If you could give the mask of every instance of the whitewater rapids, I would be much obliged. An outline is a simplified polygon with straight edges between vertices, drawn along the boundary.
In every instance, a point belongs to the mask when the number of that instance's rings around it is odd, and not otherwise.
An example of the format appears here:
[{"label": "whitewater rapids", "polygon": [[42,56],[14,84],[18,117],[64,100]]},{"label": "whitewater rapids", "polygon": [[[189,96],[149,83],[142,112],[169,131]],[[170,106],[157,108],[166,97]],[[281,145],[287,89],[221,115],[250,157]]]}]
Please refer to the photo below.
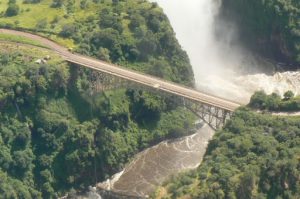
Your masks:
[{"label": "whitewater rapids", "polygon": [[239,76],[233,75],[228,75],[225,79],[224,76],[214,75],[203,76],[201,81],[197,86],[199,90],[204,90],[209,93],[222,97],[247,104],[255,91],[264,91],[268,94],[275,93],[279,94],[281,97],[287,91],[293,91],[296,95],[300,95],[300,72],[295,71],[291,72],[276,73],[273,75],[259,74]]},{"label": "whitewater rapids", "polygon": [[143,151],[136,155],[134,159],[129,163],[121,173],[121,175],[117,175],[110,180],[98,184],[98,187],[100,187],[117,192],[144,197],[151,193],[159,185],[171,175],[189,169],[193,169],[198,167],[206,150],[207,142],[212,138],[214,131],[205,124],[200,130],[195,133],[195,134],[178,139],[162,142],[159,144]]},{"label": "whitewater rapids", "polygon": [[[300,94],[300,72],[292,72],[276,73],[273,75],[260,74],[244,75],[240,75],[234,72],[234,68],[257,68],[264,67],[264,63],[256,64],[258,62],[253,61],[242,48],[238,47],[234,39],[236,33],[232,24],[222,24],[217,28],[222,31],[223,38],[214,38],[215,24],[215,18],[218,14],[220,4],[220,0],[188,0],[184,1],[180,0],[155,0],[162,7],[169,18],[179,41],[182,46],[188,53],[195,74],[196,86],[198,90],[245,104],[249,102],[251,95],[258,90],[264,90],[267,94],[276,93],[283,95],[286,91],[291,90],[296,94]],[[136,155],[130,163],[125,167],[123,171],[104,182],[98,184],[98,186],[113,191],[145,197],[153,191],[159,185],[171,175],[186,170],[198,167],[201,162],[208,143],[215,132],[205,124],[196,134],[171,141],[166,141],[147,149]]]}]

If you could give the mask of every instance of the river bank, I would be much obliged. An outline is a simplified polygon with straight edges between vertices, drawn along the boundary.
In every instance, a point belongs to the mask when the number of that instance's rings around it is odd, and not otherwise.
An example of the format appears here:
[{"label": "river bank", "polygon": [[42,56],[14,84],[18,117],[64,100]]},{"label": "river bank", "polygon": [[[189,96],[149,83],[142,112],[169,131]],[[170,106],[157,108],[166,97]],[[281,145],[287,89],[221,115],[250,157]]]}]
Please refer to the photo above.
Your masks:
[{"label": "river bank", "polygon": [[146,197],[159,185],[170,176],[177,173],[185,170],[197,168],[198,167],[205,152],[208,142],[213,137],[214,131],[209,126],[205,125],[195,133],[195,134],[181,138],[162,142],[137,154],[133,160],[127,165],[121,173],[115,175],[110,179],[97,185],[99,187],[116,192],[120,192],[125,194],[134,195],[142,197]]},{"label": "river bank", "polygon": [[[268,94],[275,92],[281,95],[288,90],[292,90],[296,95],[300,93],[299,87],[300,83],[300,72],[289,72],[277,73],[269,75],[262,72],[255,74],[243,75],[232,72],[237,68],[251,69],[256,68],[260,69],[266,67],[265,63],[256,62],[243,51],[234,40],[235,36],[235,27],[229,24],[229,28],[219,27],[225,38],[214,38],[215,18],[218,14],[219,4],[209,3],[209,1],[174,1],[174,3],[169,3],[158,0],[159,5],[162,6],[167,14],[180,42],[187,51],[192,63],[195,76],[197,89],[222,97],[236,101],[248,103],[252,94],[258,90],[263,90]],[[175,155],[181,150],[172,150],[171,144],[166,144],[165,141],[138,154],[130,164],[120,174],[118,179],[113,178],[101,185],[111,190],[126,193],[133,193],[141,197],[147,196],[153,188],[169,176],[169,171],[177,173],[186,169],[192,169],[197,167],[201,162],[203,156],[187,159],[184,161],[198,161],[197,165],[191,162],[192,167],[180,167],[181,159],[181,155]],[[181,145],[179,141],[174,143],[173,149]],[[161,168],[161,162],[166,162],[165,166]],[[202,135],[209,135],[210,133],[204,131]],[[277,68],[269,64],[268,64],[268,68]],[[208,144],[203,142],[202,148]],[[165,171],[165,177],[160,176]],[[182,16],[185,16],[185,20],[182,20]],[[169,157],[173,161],[168,162]],[[179,169],[173,169],[174,165]],[[205,153],[205,147],[202,152]],[[178,7],[182,8],[179,11]],[[186,141],[181,141],[182,144]]]}]

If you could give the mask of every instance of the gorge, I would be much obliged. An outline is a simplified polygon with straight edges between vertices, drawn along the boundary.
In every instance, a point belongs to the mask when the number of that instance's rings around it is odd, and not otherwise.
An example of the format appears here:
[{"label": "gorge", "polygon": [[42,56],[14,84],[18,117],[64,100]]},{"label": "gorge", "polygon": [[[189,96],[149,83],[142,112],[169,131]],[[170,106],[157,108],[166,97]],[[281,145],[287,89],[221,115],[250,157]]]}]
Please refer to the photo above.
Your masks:
[{"label": "gorge", "polygon": [[[194,84],[196,89],[244,104],[248,103],[253,93],[258,90],[265,91],[256,93],[257,106],[248,106],[237,109],[224,127],[215,132],[184,106],[176,104],[170,96],[159,95],[155,92],[129,86],[98,92],[91,83],[96,74],[91,70],[66,62],[35,40],[0,33],[0,198],[54,198],[65,197],[74,198],[90,188],[89,198],[119,198],[123,195],[130,198],[228,198],[232,199],[265,198],[291,198],[299,196],[299,159],[299,117],[284,117],[285,113],[267,114],[267,107],[275,107],[280,111],[279,103],[296,110],[300,109],[300,98],[292,95],[300,93],[299,52],[299,27],[300,6],[298,1],[260,0],[253,2],[241,0],[171,0],[155,0],[158,4],[143,0],[84,0],[80,1],[40,0],[12,1],[0,0],[0,28],[27,31],[50,39],[61,45],[68,54],[81,54],[190,87]],[[107,190],[98,194],[95,187]],[[49,11],[46,17],[40,13],[45,9]]]},{"label": "gorge", "polygon": [[[293,91],[296,95],[300,93],[300,72],[295,71],[285,72],[274,72],[278,66],[278,62],[265,58],[259,57],[249,50],[245,49],[241,44],[237,26],[232,22],[220,19],[219,13],[222,1],[192,0],[183,1],[177,0],[168,1],[162,0],[156,1],[163,8],[169,19],[176,33],[176,35],[180,43],[189,55],[195,76],[196,88],[203,91],[229,99],[245,103],[249,102],[251,96],[255,91],[262,90],[268,94],[277,93],[282,96],[285,92],[289,90]],[[142,196],[144,191],[144,196],[149,194],[155,187],[161,183],[171,175],[176,173],[194,167],[181,167],[180,151],[176,151],[168,150],[168,143],[163,142],[142,152],[124,169],[125,171],[133,169],[134,173],[127,172],[125,176],[122,172],[113,182],[118,184],[118,179],[131,185],[123,186],[123,192],[132,194],[137,193]],[[196,140],[196,144],[203,149],[196,159],[198,164],[200,164],[206,146],[212,135],[212,130],[205,127],[193,136],[202,137],[202,139]],[[176,157],[179,164],[171,164],[163,161],[165,157],[172,157],[176,163]],[[182,143],[175,140],[171,142],[175,148],[181,147]],[[154,183],[149,183],[147,187],[142,185],[153,177],[155,178]],[[110,189],[114,191],[118,191],[118,185],[114,188],[112,183]],[[185,164],[195,164],[187,158]],[[173,169],[175,165],[175,170],[171,173],[164,170]],[[149,167],[144,167],[147,162]],[[148,176],[149,173],[154,175]],[[143,179],[146,181],[140,180],[136,179]]]}]

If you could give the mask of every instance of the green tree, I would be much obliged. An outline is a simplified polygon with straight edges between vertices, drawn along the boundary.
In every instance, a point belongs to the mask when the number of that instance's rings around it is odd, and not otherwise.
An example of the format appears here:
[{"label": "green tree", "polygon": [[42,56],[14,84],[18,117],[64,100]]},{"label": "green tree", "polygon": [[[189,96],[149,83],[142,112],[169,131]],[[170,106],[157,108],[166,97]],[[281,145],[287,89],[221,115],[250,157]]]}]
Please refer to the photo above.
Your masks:
[{"label": "green tree", "polygon": [[[64,62],[50,52],[23,46],[16,53],[16,48],[6,43],[5,47],[0,46],[0,194],[0,198],[55,198],[60,197],[70,190],[84,190],[93,183],[101,181],[116,172],[126,164],[135,153],[166,138],[183,135],[187,133],[186,129],[193,126],[194,115],[182,107],[150,92],[143,92],[136,89],[133,94],[125,89],[116,89],[96,94],[93,84],[93,71]],[[53,0],[52,7],[59,8],[65,6],[64,19],[58,23],[58,17],[51,18],[51,27],[41,25],[37,32],[52,32],[54,36],[59,36],[71,39],[77,47],[74,51],[99,58],[141,71],[157,73],[165,78],[185,84],[192,79],[192,73],[188,74],[183,71],[190,66],[187,56],[182,50],[176,39],[170,38],[168,45],[175,47],[170,48],[160,43],[164,34],[163,30],[172,30],[166,18],[159,17],[160,23],[157,33],[150,29],[148,23],[150,12],[163,12],[156,6],[152,6],[149,2],[132,0],[115,2],[115,4],[99,0],[99,14],[91,13],[86,17],[77,17],[80,10],[80,4],[71,1]],[[44,58],[48,53],[51,57],[47,64],[33,64],[34,60]],[[34,5],[25,5],[31,9],[21,10],[27,13],[22,20],[27,20],[26,16],[34,16]],[[63,21],[72,21],[72,24],[64,24]],[[54,12],[62,12],[57,9],[50,9]],[[61,32],[51,31],[49,27],[54,30],[61,30]],[[51,7],[51,2],[43,2]],[[130,22],[132,27],[126,28]],[[15,27],[22,24],[15,23]],[[170,33],[168,37],[175,37]],[[179,77],[179,72],[184,78]]]},{"label": "green tree", "polygon": [[108,49],[100,47],[98,55],[99,59],[107,62],[110,62],[110,51]]},{"label": "green tree", "polygon": [[45,29],[47,27],[48,23],[47,19],[45,18],[40,20],[39,20],[36,25],[36,28],[39,29]]},{"label": "green tree", "polygon": [[150,69],[149,73],[152,75],[162,78],[169,79],[167,78],[171,77],[171,67],[170,67],[168,62],[161,57],[160,58],[151,60],[150,63],[151,66]]},{"label": "green tree", "polygon": [[91,42],[93,46],[97,49],[100,49],[100,47],[108,49],[110,52],[110,58],[112,61],[116,61],[123,58],[122,56],[123,54],[121,47],[121,39],[122,39],[118,31],[115,30],[110,28],[108,28],[101,31],[94,32],[91,38]]},{"label": "green tree", "polygon": [[16,0],[9,0],[8,3],[9,4],[16,4]]},{"label": "green tree", "polygon": [[292,91],[288,91],[284,93],[284,98],[285,100],[289,100],[293,98],[294,97],[294,93]]},{"label": "green tree", "polygon": [[140,53],[140,57],[139,58],[144,61],[148,61],[151,54],[152,55],[156,55],[157,51],[158,45],[157,41],[153,33],[149,32],[148,31],[144,38],[141,39],[137,45],[138,49]]},{"label": "green tree", "polygon": [[9,4],[9,5],[5,13],[6,16],[10,17],[15,16],[19,14],[19,10],[20,10],[18,5],[14,4]]},{"label": "green tree", "polygon": [[103,9],[101,13],[100,14],[100,20],[99,24],[100,28],[111,28],[118,31],[120,33],[124,32],[123,31],[123,28],[121,18],[116,14],[111,11],[112,10],[107,9]]},{"label": "green tree", "polygon": [[264,109],[266,106],[267,96],[265,92],[263,91],[258,91],[254,93],[251,98],[250,101],[249,105],[254,108],[260,108]]},{"label": "green tree", "polygon": [[23,0],[23,3],[26,4],[30,4],[31,3],[32,4],[39,3],[42,1],[40,0]]},{"label": "green tree", "polygon": [[145,24],[146,23],[144,18],[140,15],[136,13],[137,14],[132,15],[130,18],[129,28],[133,31],[135,31],[135,29]]},{"label": "green tree", "polygon": [[80,8],[83,9],[84,9],[88,7],[88,3],[87,0],[81,0],[80,3]]},{"label": "green tree", "polygon": [[63,0],[53,0],[51,6],[51,7],[56,8],[61,8],[63,4]]},{"label": "green tree", "polygon": [[273,93],[269,96],[268,97],[266,102],[266,106],[269,107],[270,110],[276,110],[274,111],[278,110],[281,102],[281,98],[278,94],[274,93]]},{"label": "green tree", "polygon": [[65,37],[70,37],[76,33],[76,28],[74,24],[65,24],[62,28],[62,29],[59,34],[60,36]]}]

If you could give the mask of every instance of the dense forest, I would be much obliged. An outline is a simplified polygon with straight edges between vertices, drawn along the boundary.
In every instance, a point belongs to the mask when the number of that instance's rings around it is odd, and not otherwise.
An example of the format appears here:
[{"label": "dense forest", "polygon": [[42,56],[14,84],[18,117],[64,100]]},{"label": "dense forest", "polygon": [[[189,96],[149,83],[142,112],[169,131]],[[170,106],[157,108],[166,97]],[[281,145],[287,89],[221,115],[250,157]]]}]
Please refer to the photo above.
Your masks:
[{"label": "dense forest", "polygon": [[227,122],[226,126],[215,134],[213,140],[209,143],[207,151],[202,164],[197,170],[191,171],[174,177],[156,192],[154,198],[186,198],[209,199],[250,199],[254,198],[261,199],[296,199],[300,197],[300,160],[299,156],[300,152],[300,117],[283,117],[273,116],[266,114],[255,113],[247,108],[241,108],[235,112],[231,120]]},{"label": "dense forest", "polygon": [[[160,96],[152,92],[126,88],[121,88],[98,93],[93,90],[89,83],[92,72],[79,66],[69,64],[45,49],[40,49],[39,45],[21,38],[13,38],[0,33],[0,41],[6,40],[21,41],[35,45],[36,48],[8,43],[0,43],[0,198],[55,198],[76,190],[84,190],[90,185],[103,180],[118,171],[139,151],[166,138],[185,135],[193,126],[194,115],[176,104],[170,97]],[[193,75],[187,54],[180,47],[167,18],[157,4],[142,0],[0,0],[0,27],[17,29],[36,33],[49,38],[67,47],[71,50],[103,60],[189,86],[193,85]],[[222,130],[218,131],[210,143],[202,164],[198,169],[173,177],[155,192],[153,198],[200,198],[217,199],[221,198],[234,199],[300,199],[300,118],[276,116],[254,112],[258,110],[265,111],[292,111],[300,109],[300,98],[288,91],[283,98],[275,94],[267,95],[263,92],[256,92],[252,97],[249,106],[238,109]],[[241,40],[254,51],[283,62],[300,65],[300,4],[298,0],[223,0],[221,16],[236,22],[240,30]],[[43,58],[47,61],[39,64],[34,61]]]},{"label": "dense forest", "polygon": [[223,0],[222,9],[222,16],[236,23],[240,33],[241,40],[254,51],[265,55],[273,59],[290,64],[294,64],[293,68],[299,66],[300,60],[300,1],[296,0],[257,0],[253,1],[241,0]]},{"label": "dense forest", "polygon": [[[83,190],[89,186],[103,180],[121,169],[136,153],[149,146],[170,137],[182,136],[190,131],[186,130],[193,128],[194,115],[176,104],[172,97],[158,95],[152,92],[127,88],[121,88],[98,93],[88,84],[93,71],[74,65],[68,64],[55,55],[31,41],[24,40],[28,44],[34,44],[35,47],[3,43],[3,40],[12,40],[22,42],[23,38],[13,38],[0,33],[0,95],[0,198],[55,198],[76,190]],[[34,32],[50,38],[78,52],[154,75],[186,85],[193,85],[193,76],[187,55],[181,48],[166,17],[157,5],[143,0],[113,1],[106,0],[96,1],[62,1],[58,0],[28,1],[0,0],[0,26]],[[48,10],[47,19],[42,13]],[[43,59],[43,62],[37,63],[37,59]]]}]

